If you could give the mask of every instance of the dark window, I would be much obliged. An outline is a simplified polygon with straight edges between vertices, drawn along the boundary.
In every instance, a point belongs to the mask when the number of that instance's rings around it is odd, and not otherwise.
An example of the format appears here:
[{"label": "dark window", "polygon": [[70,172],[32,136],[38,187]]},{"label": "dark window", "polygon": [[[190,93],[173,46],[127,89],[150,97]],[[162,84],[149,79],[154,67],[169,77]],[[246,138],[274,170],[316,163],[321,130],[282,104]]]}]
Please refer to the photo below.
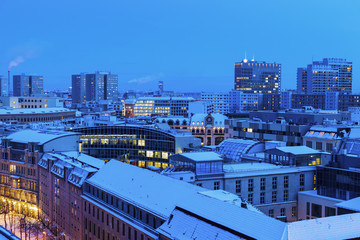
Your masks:
[{"label": "dark window", "polygon": [[310,202],[307,202],[306,205],[306,215],[310,215]]},{"label": "dark window", "polygon": [[312,148],[312,141],[306,141],[306,146],[310,148]]},{"label": "dark window", "polygon": [[325,217],[331,216],[335,216],[336,214],[336,209],[335,208],[327,207],[325,205]]},{"label": "dark window", "polygon": [[277,177],[272,177],[272,189],[277,189]]},{"label": "dark window", "polygon": [[248,191],[251,192],[253,191],[253,186],[254,180],[252,179],[248,179]]},{"label": "dark window", "polygon": [[260,183],[260,190],[263,191],[265,190],[266,186],[266,179],[265,178],[261,178]]},{"label": "dark window", "polygon": [[240,193],[241,191],[241,180],[236,180],[236,193]]},{"label": "dark window", "polygon": [[314,217],[318,217],[318,218],[322,217],[322,206],[317,204],[312,203],[311,206],[311,215]]}]

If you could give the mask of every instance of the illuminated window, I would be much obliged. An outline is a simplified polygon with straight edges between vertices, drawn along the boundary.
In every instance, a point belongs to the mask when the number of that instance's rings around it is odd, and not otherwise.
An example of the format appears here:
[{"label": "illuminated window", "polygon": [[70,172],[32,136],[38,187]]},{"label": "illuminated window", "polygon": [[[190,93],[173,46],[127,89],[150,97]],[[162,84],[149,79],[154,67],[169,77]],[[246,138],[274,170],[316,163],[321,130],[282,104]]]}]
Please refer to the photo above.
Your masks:
[{"label": "illuminated window", "polygon": [[138,140],[138,146],[145,146],[145,140]]},{"label": "illuminated window", "polygon": [[154,154],[154,152],[152,151],[146,151],[146,157],[153,158]]}]

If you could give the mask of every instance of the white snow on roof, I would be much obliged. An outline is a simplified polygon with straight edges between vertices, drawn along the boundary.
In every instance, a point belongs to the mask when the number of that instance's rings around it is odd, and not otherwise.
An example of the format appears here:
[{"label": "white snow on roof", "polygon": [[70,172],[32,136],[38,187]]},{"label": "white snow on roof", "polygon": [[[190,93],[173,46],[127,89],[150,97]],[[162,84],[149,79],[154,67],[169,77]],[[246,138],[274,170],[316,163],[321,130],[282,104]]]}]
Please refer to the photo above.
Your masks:
[{"label": "white snow on roof", "polygon": [[[253,168],[252,168],[248,164],[247,168],[245,165],[244,167],[240,166],[233,166],[233,167],[230,165],[240,165],[244,163],[240,163],[241,164],[229,164],[223,165],[223,167],[225,174],[225,178],[243,177],[256,176],[274,175],[279,174],[283,174],[296,173],[308,171],[314,171],[316,170],[316,166],[302,166],[298,167],[292,166],[280,166],[272,165],[276,167],[273,167],[275,168],[269,167],[270,168],[262,167],[261,166],[257,168],[255,164]],[[264,163],[259,163],[262,164]]]},{"label": "white snow on roof", "polygon": [[77,167],[81,167],[85,165],[99,169],[103,166],[104,166],[105,162],[104,161],[97,158],[95,158],[86,154],[77,152],[78,151],[68,151],[70,152],[52,153],[47,153],[50,155],[57,158],[67,162],[69,162],[73,165],[76,165]]},{"label": "white snow on roof", "polygon": [[358,198],[354,198],[350,200],[344,201],[340,203],[335,204],[335,206],[343,208],[354,211],[359,211],[360,213],[360,197],[356,197]]},{"label": "white snow on roof", "polygon": [[313,149],[306,146],[289,146],[287,147],[279,147],[275,148],[277,149],[284,152],[289,153],[296,155],[313,154],[321,153],[318,151]]},{"label": "white snow on roof", "polygon": [[239,232],[253,237],[257,239],[280,239],[284,236],[285,224],[272,218],[248,210],[198,193],[205,190],[200,187],[155,173],[145,169],[140,168],[114,160],[111,160],[87,181],[91,184],[119,197],[126,199],[136,205],[167,219],[175,207],[178,206],[200,216]]},{"label": "white snow on roof", "polygon": [[14,142],[28,143],[29,142],[37,142],[41,145],[48,142],[58,138],[75,135],[79,135],[79,133],[69,132],[58,131],[42,130],[22,130],[24,131],[19,131],[12,134],[6,137],[6,139],[9,139]]},{"label": "white snow on roof", "polygon": [[360,213],[356,213],[352,214],[349,214],[334,216],[294,222],[288,224],[288,240],[301,240],[305,239],[310,240],[314,239],[319,240],[351,239],[353,238],[360,237]]},{"label": "white snow on roof", "polygon": [[220,155],[214,152],[190,152],[188,153],[180,153],[179,155],[183,156],[194,161],[221,161],[223,160]]},{"label": "white snow on roof", "polygon": [[6,109],[0,108],[0,115],[19,114],[43,114],[52,113],[71,112],[75,112],[77,111],[66,108],[63,108],[59,107],[60,108],[28,108],[10,109]]},{"label": "white snow on roof", "polygon": [[266,163],[261,163],[256,162],[252,163],[247,163],[229,164],[224,164],[223,167],[224,172],[232,172],[257,171],[273,169],[287,168],[291,168],[289,167],[277,166],[277,165]]},{"label": "white snow on roof", "polygon": [[218,227],[204,221],[200,219],[190,215],[176,208],[172,213],[172,217],[162,225],[157,230],[164,235],[169,237],[172,239],[193,239],[200,240],[219,239],[234,240],[245,239]]}]

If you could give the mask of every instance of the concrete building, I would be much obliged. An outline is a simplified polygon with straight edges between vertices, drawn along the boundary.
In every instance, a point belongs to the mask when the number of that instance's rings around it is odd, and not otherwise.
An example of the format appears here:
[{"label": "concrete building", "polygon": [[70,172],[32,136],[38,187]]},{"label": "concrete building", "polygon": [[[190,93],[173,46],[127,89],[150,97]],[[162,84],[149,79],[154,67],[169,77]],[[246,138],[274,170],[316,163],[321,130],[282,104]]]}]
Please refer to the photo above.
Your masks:
[{"label": "concrete building", "polygon": [[219,92],[212,92],[214,93],[209,92],[207,93],[202,93],[201,96],[201,101],[205,101],[206,102],[208,101],[212,103],[214,108],[214,113],[227,114],[229,111],[230,102],[229,104],[230,93],[228,92],[223,93]]},{"label": "concrete building", "polygon": [[[302,136],[306,134],[310,126],[306,125],[296,125],[290,122],[290,123],[283,118],[279,117],[273,121],[271,118],[266,121],[261,121],[258,117],[253,120],[245,119],[231,119],[225,121],[225,128],[229,135],[229,137],[242,138],[265,141],[280,141],[287,142],[287,144],[291,146],[302,145],[303,141]],[[227,134],[224,135],[228,138]]]},{"label": "concrete building", "polygon": [[25,109],[30,108],[60,108],[64,107],[64,101],[62,98],[56,97],[0,97],[0,100],[2,104],[2,106],[16,109],[19,108]]},{"label": "concrete building", "polygon": [[253,59],[250,61],[245,58],[242,62],[235,63],[235,80],[234,89],[248,93],[261,93],[280,94],[281,84],[281,64],[256,61]]},{"label": "concrete building", "polygon": [[337,122],[347,121],[351,120],[351,115],[347,112],[343,112],[339,113],[335,111],[315,110],[313,107],[305,106],[301,109],[294,109],[287,111],[288,110],[274,111],[258,111],[250,112],[249,117],[251,119],[259,119],[265,122],[273,122],[277,119],[282,118],[287,122],[291,122],[296,125],[316,125],[323,124],[325,120],[328,121],[328,120],[332,121],[333,120]]},{"label": "concrete building", "polygon": [[346,59],[334,58],[325,58],[321,61],[313,61],[313,63],[308,65],[307,68],[298,68],[297,79],[297,91],[309,94],[321,94],[327,92],[333,92],[352,93],[352,62],[347,61]]},{"label": "concrete building", "polygon": [[6,109],[2,108],[4,109],[0,109],[0,121],[4,122],[11,121],[16,121],[20,123],[39,122],[46,122],[65,119],[70,118],[76,118],[76,111],[71,109],[63,108],[29,108],[31,109],[26,108],[22,109],[23,108],[15,109]]},{"label": "concrete building", "polygon": [[240,91],[235,91],[237,90],[233,91],[230,91],[229,98],[229,112],[232,113],[236,113],[247,112],[251,111],[258,110],[260,104],[262,100],[261,99],[261,94],[251,93],[247,93]]},{"label": "concrete building", "polygon": [[[237,195],[253,205],[268,216],[284,218],[288,221],[297,221],[297,194],[299,191],[310,190],[314,189],[314,180],[315,166],[309,166],[297,167],[277,166],[272,164],[255,162],[247,163],[226,164],[223,158],[219,155],[213,152],[195,152],[191,153],[174,154],[170,158],[170,164],[174,167],[174,171],[163,171],[166,176],[182,179],[181,172],[185,173],[190,172],[194,173],[193,179],[188,182],[212,190],[224,190]],[[230,151],[241,153],[244,150],[228,146]]]},{"label": "concrete building", "polygon": [[13,95],[16,96],[24,96],[22,97],[31,96],[35,96],[42,95],[43,93],[43,76],[28,75],[23,73],[24,74],[18,75],[13,75]]},{"label": "concrete building", "polygon": [[189,113],[189,104],[195,100],[189,97],[141,97],[136,100],[134,107],[134,117],[143,116],[159,115],[163,115],[182,116],[187,117]]},{"label": "concrete building", "polygon": [[84,234],[83,239],[88,239],[96,237],[111,239],[115,238],[126,239],[167,239],[199,239],[203,238],[236,239],[281,239],[286,230],[286,224],[268,217],[260,213],[240,207],[240,201],[222,192],[212,193],[205,189],[143,169],[112,160],[85,182],[83,195],[84,205]]},{"label": "concrete building", "polygon": [[12,134],[2,139],[2,143],[0,148],[1,156],[1,179],[0,194],[4,201],[9,202],[12,210],[16,212],[21,212],[21,206],[26,206],[30,211],[29,216],[38,217],[39,191],[39,178],[38,163],[42,155],[54,151],[77,151],[77,146],[78,134],[74,133],[59,132],[53,131],[46,131],[24,130]]},{"label": "concrete building", "polygon": [[276,93],[262,93],[260,97],[260,103],[259,110],[273,110],[277,111],[277,110],[281,109],[280,103],[281,101],[280,96],[281,98],[280,94]]}]

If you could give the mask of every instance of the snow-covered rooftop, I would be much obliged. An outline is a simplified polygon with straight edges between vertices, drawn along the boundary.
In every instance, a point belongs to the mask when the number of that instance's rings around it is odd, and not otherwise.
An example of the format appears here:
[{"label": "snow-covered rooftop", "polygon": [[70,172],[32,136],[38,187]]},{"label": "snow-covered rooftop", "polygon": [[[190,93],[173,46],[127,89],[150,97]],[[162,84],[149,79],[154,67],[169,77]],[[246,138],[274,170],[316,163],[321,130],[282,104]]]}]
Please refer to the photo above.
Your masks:
[{"label": "snow-covered rooftop", "polygon": [[350,200],[344,201],[340,203],[337,203],[335,206],[343,208],[354,211],[356,211],[360,212],[360,197],[356,197],[358,198],[354,198]]},{"label": "snow-covered rooftop", "polygon": [[0,115],[19,114],[41,114],[54,113],[71,112],[75,112],[75,110],[72,110],[67,108],[63,108],[59,107],[60,108],[26,108],[12,109],[8,109],[0,108]]},{"label": "snow-covered rooftop", "polygon": [[12,134],[11,134],[5,138],[9,139],[14,142],[28,143],[29,142],[37,142],[41,145],[48,142],[58,138],[75,135],[78,135],[78,133],[70,132],[57,131],[43,130],[22,130],[24,131],[19,131]]},{"label": "snow-covered rooftop", "polygon": [[329,217],[319,218],[294,222],[288,224],[288,240],[301,240],[305,239],[312,240],[310,239],[322,240],[349,239],[360,238],[360,213],[355,213],[353,214],[348,214]]},{"label": "snow-covered rooftop", "polygon": [[223,160],[220,155],[214,152],[190,152],[188,153],[180,153],[179,155],[183,156],[187,158],[197,162],[204,161],[221,161]]},{"label": "snow-covered rooftop", "polygon": [[89,183],[110,193],[127,200],[138,206],[146,209],[166,219],[168,218],[175,208],[177,206],[204,218],[233,230],[239,232],[257,239],[281,239],[284,235],[286,224],[269,217],[263,215],[204,195],[199,193],[205,190],[200,187],[155,173],[145,169],[140,168],[114,160],[111,160],[88,180]]},{"label": "snow-covered rooftop", "polygon": [[50,155],[57,158],[67,162],[69,162],[73,165],[78,166],[76,167],[81,167],[85,165],[99,169],[103,166],[104,166],[105,162],[104,161],[86,154],[77,152],[78,151],[67,151],[69,152],[53,153],[47,153]]},{"label": "snow-covered rooftop", "polygon": [[254,176],[261,176],[273,174],[275,175],[278,174],[285,174],[298,172],[311,171],[315,171],[317,167],[313,166],[301,166],[297,167],[293,166],[278,166],[270,164],[268,164],[273,166],[264,166],[266,165],[261,166],[260,164],[267,164],[265,163],[251,163],[240,163],[238,164],[224,164],[223,166],[223,170],[225,173],[225,178],[243,177]]},{"label": "snow-covered rooftop", "polygon": [[275,148],[283,152],[290,153],[296,155],[312,154],[316,154],[321,153],[317,150],[315,150],[306,146],[288,146],[286,147],[279,147]]}]

